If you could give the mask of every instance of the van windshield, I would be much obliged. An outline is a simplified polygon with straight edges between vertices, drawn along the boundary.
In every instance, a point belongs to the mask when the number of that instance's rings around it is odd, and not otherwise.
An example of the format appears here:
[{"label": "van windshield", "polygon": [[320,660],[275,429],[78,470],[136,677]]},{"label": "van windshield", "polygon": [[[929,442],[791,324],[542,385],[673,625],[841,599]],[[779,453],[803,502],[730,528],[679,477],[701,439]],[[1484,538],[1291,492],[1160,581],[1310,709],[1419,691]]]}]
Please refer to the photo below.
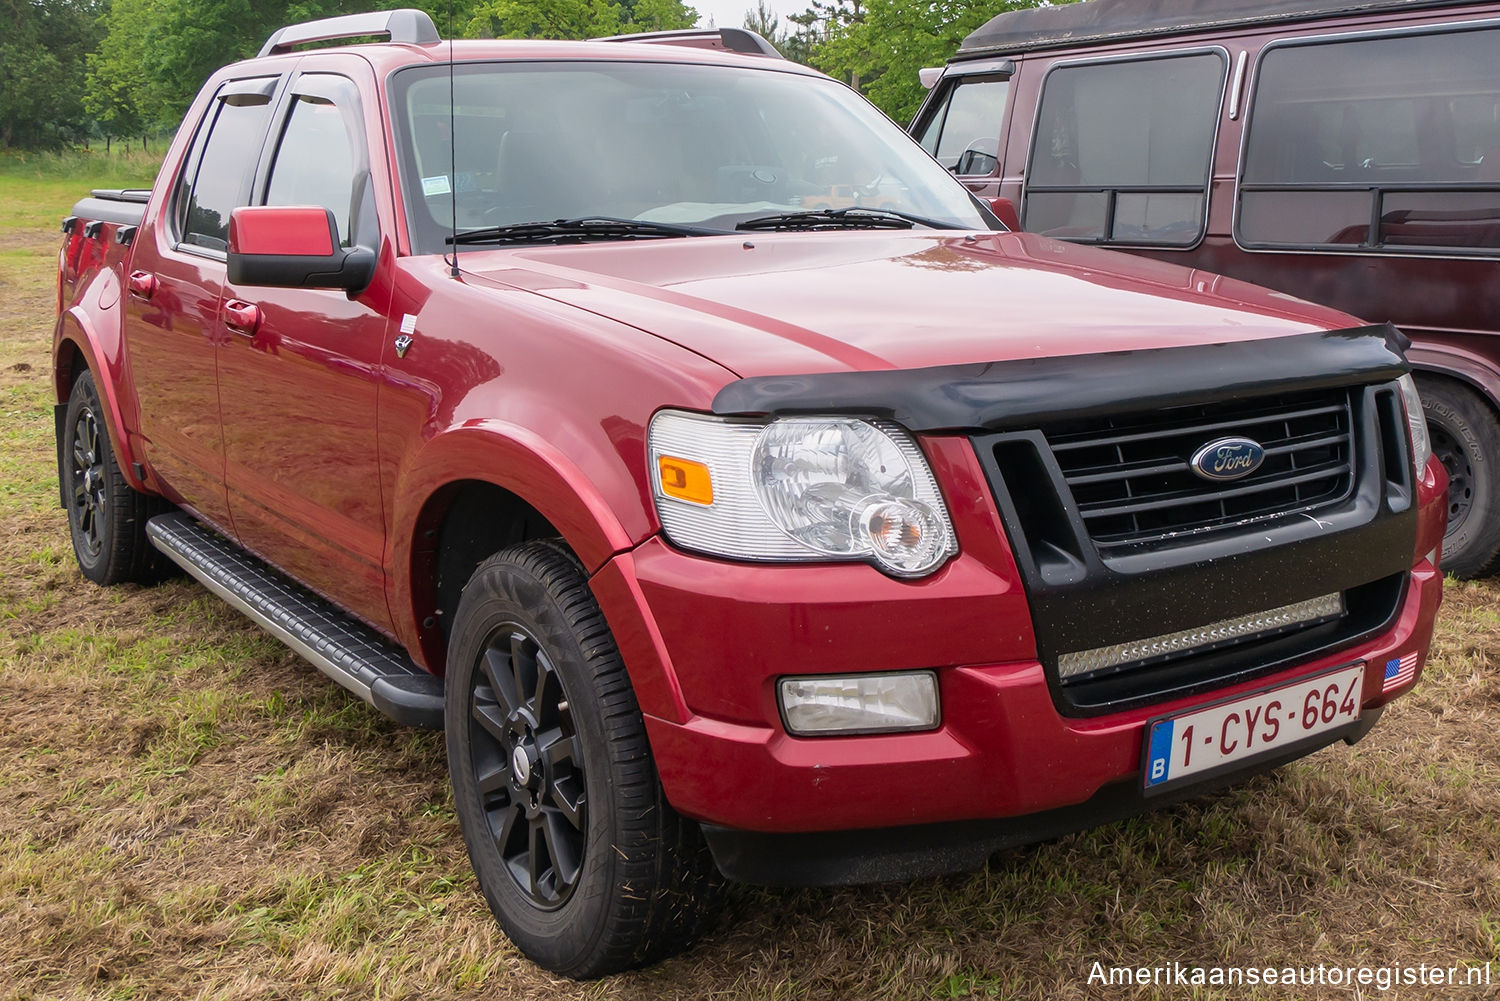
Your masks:
[{"label": "van windshield", "polygon": [[460,64],[455,71],[452,125],[455,145],[450,153],[449,79],[446,65],[400,70],[391,82],[402,172],[416,250],[439,253],[452,233],[454,209],[459,234],[561,219],[612,219],[728,233],[737,225],[789,213],[830,213],[851,228],[878,217],[972,229],[989,229],[966,190],[891,122],[861,98],[834,81],[785,72],[727,66],[599,61]]}]

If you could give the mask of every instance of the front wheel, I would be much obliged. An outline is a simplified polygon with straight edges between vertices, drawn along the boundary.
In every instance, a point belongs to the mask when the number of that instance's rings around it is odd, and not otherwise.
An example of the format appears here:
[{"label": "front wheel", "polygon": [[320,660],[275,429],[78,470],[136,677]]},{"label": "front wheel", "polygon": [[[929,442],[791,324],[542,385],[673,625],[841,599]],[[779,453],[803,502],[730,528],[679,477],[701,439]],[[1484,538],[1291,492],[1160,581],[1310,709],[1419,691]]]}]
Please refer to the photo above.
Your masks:
[{"label": "front wheel", "polygon": [[1448,524],[1443,542],[1441,563],[1443,570],[1461,577],[1476,577],[1492,572],[1500,561],[1500,423],[1486,399],[1454,380],[1418,374],[1416,378],[1432,442],[1433,453],[1445,467],[1449,482]]},{"label": "front wheel", "polygon": [[696,824],[679,817],[665,800],[652,761],[641,715],[611,635],[577,561],[558,542],[533,541],[504,550],[480,564],[463,591],[451,633],[445,688],[447,749],[457,812],[484,897],[509,937],[526,956],[549,970],[575,978],[596,977],[650,963],[686,948],[714,914],[719,878]]}]

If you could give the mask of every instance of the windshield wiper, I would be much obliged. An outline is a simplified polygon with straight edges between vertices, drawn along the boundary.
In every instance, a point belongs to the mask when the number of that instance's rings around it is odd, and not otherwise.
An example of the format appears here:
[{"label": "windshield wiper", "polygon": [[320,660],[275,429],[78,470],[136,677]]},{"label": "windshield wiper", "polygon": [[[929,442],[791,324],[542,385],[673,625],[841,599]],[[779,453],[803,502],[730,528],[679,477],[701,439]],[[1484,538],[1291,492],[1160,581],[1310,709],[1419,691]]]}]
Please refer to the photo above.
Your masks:
[{"label": "windshield wiper", "polygon": [[875,229],[909,229],[916,225],[937,229],[955,229],[962,228],[953,224],[895,210],[857,206],[843,208],[789,212],[749,219],[736,225],[736,230],[821,230],[862,228]]},{"label": "windshield wiper", "polygon": [[445,242],[451,244],[560,241],[571,240],[616,240],[721,235],[721,230],[602,216],[588,216],[575,218],[521,223],[464,230],[446,238]]}]

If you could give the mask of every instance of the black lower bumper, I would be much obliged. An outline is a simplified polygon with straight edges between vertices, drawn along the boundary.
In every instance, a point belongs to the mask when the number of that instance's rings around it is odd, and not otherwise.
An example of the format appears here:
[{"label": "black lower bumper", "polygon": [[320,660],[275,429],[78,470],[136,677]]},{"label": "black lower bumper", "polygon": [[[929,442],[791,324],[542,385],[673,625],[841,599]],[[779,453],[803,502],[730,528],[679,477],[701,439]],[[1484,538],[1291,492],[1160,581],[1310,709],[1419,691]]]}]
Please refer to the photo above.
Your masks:
[{"label": "black lower bumper", "polygon": [[982,868],[993,854],[1004,849],[1050,840],[1203,795],[1273,769],[1337,741],[1357,742],[1376,725],[1384,707],[1367,710],[1354,727],[1323,734],[1268,758],[1203,782],[1144,797],[1138,777],[1108,785],[1084,803],[1051,811],[1011,818],[863,830],[788,834],[752,832],[703,824],[703,830],[718,868],[728,879],[769,886],[836,886],[928,878]]}]

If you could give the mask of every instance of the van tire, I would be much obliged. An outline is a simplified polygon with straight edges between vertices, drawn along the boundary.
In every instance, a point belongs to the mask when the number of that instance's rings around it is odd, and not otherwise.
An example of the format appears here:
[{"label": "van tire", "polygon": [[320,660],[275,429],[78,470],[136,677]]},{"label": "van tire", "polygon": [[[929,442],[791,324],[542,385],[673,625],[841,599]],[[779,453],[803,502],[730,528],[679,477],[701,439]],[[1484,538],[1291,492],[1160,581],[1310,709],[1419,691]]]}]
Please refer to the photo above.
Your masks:
[{"label": "van tire", "polygon": [[1444,571],[1465,579],[1491,574],[1500,562],[1500,425],[1494,410],[1482,396],[1456,380],[1418,373],[1416,379],[1432,441],[1433,451],[1449,475],[1448,524],[1442,545],[1441,566]]}]

